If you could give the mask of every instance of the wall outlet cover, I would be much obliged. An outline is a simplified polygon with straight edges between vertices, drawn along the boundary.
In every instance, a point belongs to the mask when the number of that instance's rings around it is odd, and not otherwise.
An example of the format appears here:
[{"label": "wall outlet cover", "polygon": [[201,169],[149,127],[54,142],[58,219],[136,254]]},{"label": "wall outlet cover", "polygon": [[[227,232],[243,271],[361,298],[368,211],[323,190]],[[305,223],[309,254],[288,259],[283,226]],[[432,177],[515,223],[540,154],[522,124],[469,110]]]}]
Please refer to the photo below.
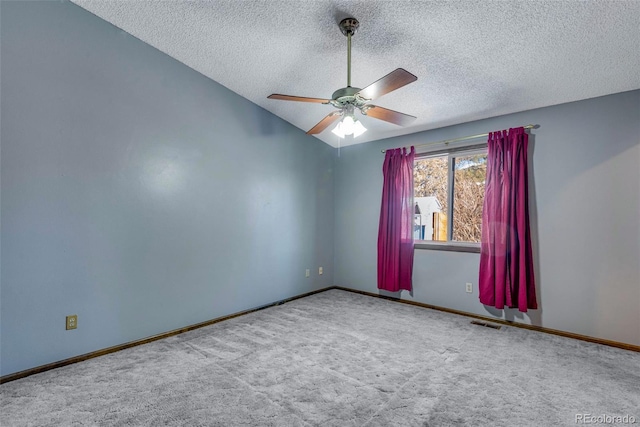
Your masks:
[{"label": "wall outlet cover", "polygon": [[76,329],[77,327],[77,315],[69,315],[71,316],[66,316],[66,330]]}]

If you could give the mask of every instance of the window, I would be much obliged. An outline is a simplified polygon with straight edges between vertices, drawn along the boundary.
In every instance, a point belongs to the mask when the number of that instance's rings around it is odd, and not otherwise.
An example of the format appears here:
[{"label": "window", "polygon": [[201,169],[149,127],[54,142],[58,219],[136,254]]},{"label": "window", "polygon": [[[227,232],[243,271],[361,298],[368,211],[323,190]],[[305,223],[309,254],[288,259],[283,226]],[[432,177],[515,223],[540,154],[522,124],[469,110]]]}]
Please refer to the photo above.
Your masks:
[{"label": "window", "polygon": [[487,149],[483,146],[420,156],[416,158],[414,168],[414,238],[417,240],[442,242],[479,243],[481,238],[482,214],[486,173]]}]

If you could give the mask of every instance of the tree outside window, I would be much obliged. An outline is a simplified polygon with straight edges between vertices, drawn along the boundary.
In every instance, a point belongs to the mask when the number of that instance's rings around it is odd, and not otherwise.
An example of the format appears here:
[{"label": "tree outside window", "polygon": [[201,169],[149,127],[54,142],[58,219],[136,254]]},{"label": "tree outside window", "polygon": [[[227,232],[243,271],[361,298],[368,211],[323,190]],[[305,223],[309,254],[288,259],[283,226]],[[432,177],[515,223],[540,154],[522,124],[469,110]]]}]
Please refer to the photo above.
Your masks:
[{"label": "tree outside window", "polygon": [[480,150],[454,152],[417,158],[414,166],[415,232],[414,237],[418,240],[469,242],[478,243],[481,238],[482,212],[484,197],[487,152],[485,148]]}]

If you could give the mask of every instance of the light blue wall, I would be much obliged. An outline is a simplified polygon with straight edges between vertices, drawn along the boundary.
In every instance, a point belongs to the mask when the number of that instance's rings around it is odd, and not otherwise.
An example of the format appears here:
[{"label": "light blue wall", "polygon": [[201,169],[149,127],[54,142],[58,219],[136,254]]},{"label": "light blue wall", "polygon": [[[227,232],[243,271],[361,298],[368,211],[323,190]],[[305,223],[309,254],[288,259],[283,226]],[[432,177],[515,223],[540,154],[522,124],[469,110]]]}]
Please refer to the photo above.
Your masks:
[{"label": "light blue wall", "polygon": [[[334,163],[334,150],[210,80],[76,6],[65,2],[1,2],[0,103],[1,181],[0,376],[185,326],[334,284],[376,292],[376,244],[381,186],[382,149],[456,137],[530,123],[540,124],[533,137],[532,215],[541,310],[525,315],[489,311],[463,289],[465,281],[477,285],[478,254],[416,250],[413,295],[403,297],[435,305],[640,345],[640,91],[636,91],[505,116],[392,139],[342,148]],[[79,314],[79,329],[64,331],[64,316]],[[304,269],[311,268],[312,277],[304,279]],[[324,276],[317,276],[317,266],[324,266]]]},{"label": "light blue wall", "polygon": [[[78,7],[67,2],[2,2],[1,17],[1,209],[1,375],[7,374],[182,327],[333,285],[333,149],[203,76]],[[65,315],[78,314],[78,330],[64,331]],[[311,278],[304,278],[305,268],[312,269]],[[317,267],[324,266],[324,276],[318,276]]]},{"label": "light blue wall", "polygon": [[[425,303],[487,316],[492,316],[640,346],[640,90],[603,97],[529,111],[396,138],[343,148],[335,166],[335,281],[336,285],[377,293],[376,270],[376,250],[382,179],[383,149],[454,138],[533,123],[541,127],[532,131],[531,215],[540,310],[531,311],[525,316],[514,310],[501,311],[488,309],[479,303],[477,292],[479,254],[445,252],[415,249],[413,297],[404,291],[402,297]],[[474,283],[474,294],[465,293],[465,282]]]}]

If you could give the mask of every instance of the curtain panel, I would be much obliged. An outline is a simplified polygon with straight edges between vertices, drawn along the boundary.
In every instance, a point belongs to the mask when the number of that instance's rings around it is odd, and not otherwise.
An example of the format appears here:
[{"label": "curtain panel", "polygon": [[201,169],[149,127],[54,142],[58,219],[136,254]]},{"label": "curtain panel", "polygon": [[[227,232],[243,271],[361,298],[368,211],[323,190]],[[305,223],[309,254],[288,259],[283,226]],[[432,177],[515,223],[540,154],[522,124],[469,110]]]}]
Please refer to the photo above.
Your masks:
[{"label": "curtain panel", "polygon": [[530,309],[537,309],[530,228],[528,198],[528,133],[521,127],[490,133],[488,139],[487,169],[483,210],[479,283],[479,299],[482,304],[502,309],[506,306],[512,308],[517,307],[522,313]]},{"label": "curtain panel", "polygon": [[383,167],[383,177],[384,177],[378,236],[378,288],[393,292],[412,289],[412,272],[414,251],[413,232],[413,170],[415,154],[413,145],[407,154],[407,148],[387,150],[385,156]]}]

